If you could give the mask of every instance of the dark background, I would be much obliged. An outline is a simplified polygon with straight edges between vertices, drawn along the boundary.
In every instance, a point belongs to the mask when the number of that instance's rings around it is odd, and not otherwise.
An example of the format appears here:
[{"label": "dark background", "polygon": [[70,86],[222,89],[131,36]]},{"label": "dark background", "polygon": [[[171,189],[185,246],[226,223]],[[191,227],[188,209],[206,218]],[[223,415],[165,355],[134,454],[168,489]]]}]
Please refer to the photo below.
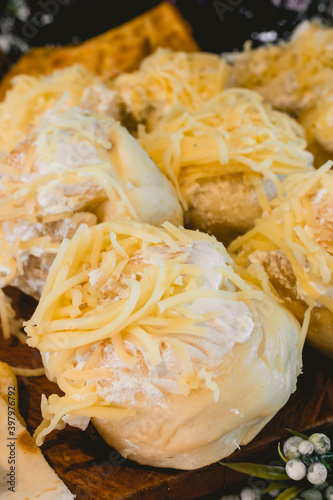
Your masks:
[{"label": "dark background", "polygon": [[[77,43],[125,22],[139,14],[158,4],[160,0],[0,0],[0,46],[13,62],[31,46],[39,46],[47,44],[56,44]],[[274,42],[279,38],[287,38],[295,25],[303,19],[319,16],[327,22],[332,22],[333,1],[328,0],[172,0],[193,27],[193,33],[202,50],[217,52],[228,51],[241,48],[245,40],[252,38],[255,46],[267,40]]]}]

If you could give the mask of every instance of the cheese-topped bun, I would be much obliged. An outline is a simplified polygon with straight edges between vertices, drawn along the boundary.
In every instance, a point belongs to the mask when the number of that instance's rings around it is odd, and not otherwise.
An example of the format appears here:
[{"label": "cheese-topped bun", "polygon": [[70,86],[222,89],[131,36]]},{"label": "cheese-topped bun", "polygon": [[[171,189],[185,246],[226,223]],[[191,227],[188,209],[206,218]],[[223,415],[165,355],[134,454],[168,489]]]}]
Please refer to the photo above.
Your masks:
[{"label": "cheese-topped bun", "polygon": [[181,104],[192,111],[201,107],[206,100],[220,92],[223,88],[229,75],[229,68],[226,62],[219,56],[215,54],[200,52],[189,53],[173,51],[169,49],[158,49],[154,54],[145,58],[141,64],[139,70],[131,73],[122,73],[113,81],[112,86],[117,94],[117,101],[119,108],[119,115],[123,122],[132,132],[136,132],[138,124],[144,124],[148,130],[152,130],[175,104]]},{"label": "cheese-topped bun", "polygon": [[101,78],[92,74],[80,65],[74,65],[69,68],[58,70],[47,76],[43,75],[39,76],[17,75],[12,79],[12,87],[6,94],[4,101],[0,103],[0,151],[10,152],[18,142],[24,140],[27,134],[40,126],[50,110],[61,100],[58,106],[62,111],[78,105],[81,109],[88,109],[95,112],[109,114],[116,118],[117,114],[115,99],[115,92],[104,83]]},{"label": "cheese-topped bun", "polygon": [[74,108],[62,114],[55,110],[50,114],[41,129],[22,142],[10,153],[1,157],[0,168],[1,193],[0,208],[0,265],[1,269],[0,286],[13,285],[34,297],[39,298],[48,271],[63,238],[70,238],[81,223],[93,225],[100,221],[123,217],[158,225],[167,220],[182,223],[182,211],[174,189],[133,137],[118,123],[106,115],[93,113]]},{"label": "cheese-topped bun", "polygon": [[155,466],[194,469],[209,464],[230,454],[240,445],[250,441],[286,402],[296,386],[296,378],[300,371],[303,340],[298,324],[291,314],[253,283],[242,278],[237,272],[223,245],[207,234],[178,228],[165,222],[162,229],[129,221],[111,221],[89,228],[82,224],[70,242],[65,239],[50,270],[40,302],[33,316],[26,326],[28,344],[41,352],[47,377],[58,384],[64,396],[52,395],[42,400],[42,413],[44,420],[35,433],[37,445],[56,427],[68,424],[85,428],[90,418],[101,436],[125,456],[141,463]]},{"label": "cheese-topped bun", "polygon": [[332,60],[331,47],[333,40],[333,29],[317,21],[305,21],[297,26],[289,42],[282,41],[278,44],[267,44],[255,49],[251,49],[251,42],[246,43],[242,52],[234,52],[225,56],[228,62],[232,64],[228,85],[233,86],[240,86],[257,90],[267,102],[271,103],[275,108],[297,114],[301,111],[308,109],[315,104],[317,99],[321,94],[321,88],[326,85],[328,80],[332,80],[333,65]]},{"label": "cheese-topped bun", "polygon": [[272,45],[270,44],[252,50],[250,43],[245,44],[244,52],[228,54],[226,57],[232,65],[232,69],[229,74],[228,86],[240,86],[255,89],[275,108],[297,115],[300,122],[306,130],[306,135],[310,150],[314,153],[317,167],[328,159],[327,151],[333,152],[333,143],[332,139],[333,129],[332,120],[333,106],[332,102],[333,88],[333,68],[332,57],[333,29],[316,21],[309,22],[305,21],[298,26],[292,36],[290,41]]},{"label": "cheese-topped bun", "polygon": [[329,162],[316,171],[291,177],[286,185],[286,199],[273,212],[269,217],[257,220],[254,229],[233,242],[229,248],[238,263],[247,266],[250,272],[268,275],[271,285],[284,301],[287,308],[292,311],[299,321],[310,321],[307,338],[309,343],[324,353],[333,357],[333,224],[332,220],[333,202],[333,172],[330,168],[333,162]]},{"label": "cheese-topped bun", "polygon": [[282,178],[292,173],[311,170],[312,155],[305,150],[306,146],[303,130],[294,119],[283,113],[273,110],[270,105],[263,103],[263,99],[258,93],[244,89],[229,89],[221,92],[207,101],[198,111],[191,112],[183,107],[176,105],[150,134],[139,128],[139,142],[175,186],[185,211],[186,225],[213,234],[224,243],[227,243],[253,226],[255,219],[271,211],[270,200],[280,194]]}]

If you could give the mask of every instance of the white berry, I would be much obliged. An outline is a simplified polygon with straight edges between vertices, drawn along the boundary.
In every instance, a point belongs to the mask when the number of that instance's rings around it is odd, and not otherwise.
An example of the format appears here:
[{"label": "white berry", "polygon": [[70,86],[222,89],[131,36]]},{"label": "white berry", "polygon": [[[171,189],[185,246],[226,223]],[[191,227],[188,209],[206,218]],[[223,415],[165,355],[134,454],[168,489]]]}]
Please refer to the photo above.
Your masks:
[{"label": "white berry", "polygon": [[298,447],[301,441],[303,441],[302,437],[296,436],[292,436],[286,440],[283,446],[283,453],[288,460],[295,458],[297,458],[300,456],[300,452],[298,451]]},{"label": "white berry", "polygon": [[333,486],[329,486],[325,489],[324,493],[325,499],[328,500],[333,500]]},{"label": "white berry", "polygon": [[277,489],[275,489],[268,492],[268,493],[272,498],[276,498],[281,492],[281,490]]},{"label": "white berry", "polygon": [[313,433],[309,438],[310,442],[314,445],[314,449],[317,454],[321,455],[326,453],[330,451],[331,447],[331,443],[329,437],[322,433]]},{"label": "white berry", "polygon": [[298,481],[302,479],[306,476],[306,467],[304,463],[300,460],[296,458],[293,459],[288,461],[286,465],[286,472],[289,477],[294,480]]},{"label": "white berry", "polygon": [[308,440],[304,440],[299,443],[298,450],[302,455],[310,455],[313,453],[314,449],[314,445]]},{"label": "white berry", "polygon": [[261,492],[259,488],[255,487],[247,487],[243,488],[240,494],[240,496],[241,500],[260,500],[261,494]]},{"label": "white berry", "polygon": [[320,491],[318,489],[314,488],[309,488],[311,489],[306,490],[301,493],[301,496],[303,500],[322,500],[322,495]]},{"label": "white berry", "polygon": [[326,481],[327,475],[327,469],[324,464],[320,462],[310,465],[309,467],[306,475],[309,482],[315,485],[320,485]]}]

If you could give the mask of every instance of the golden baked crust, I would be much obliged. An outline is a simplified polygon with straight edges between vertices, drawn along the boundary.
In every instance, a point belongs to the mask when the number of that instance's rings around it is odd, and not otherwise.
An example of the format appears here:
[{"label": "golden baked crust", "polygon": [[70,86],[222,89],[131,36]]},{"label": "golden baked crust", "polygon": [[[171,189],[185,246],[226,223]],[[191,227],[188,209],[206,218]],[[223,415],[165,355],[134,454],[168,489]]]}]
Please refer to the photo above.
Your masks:
[{"label": "golden baked crust", "polygon": [[162,2],[160,5],[124,24],[107,32],[74,46],[52,47],[41,47],[33,49],[21,57],[5,76],[0,86],[0,99],[2,99],[10,85],[11,79],[16,75],[24,73],[31,75],[49,74],[56,69],[67,67],[75,63],[80,63],[91,72],[109,79],[123,71],[131,71],[137,68],[144,57],[155,51],[157,47],[169,47],[176,50],[191,51],[198,50],[198,45],[192,37],[190,26],[182,17],[177,9],[168,2]]},{"label": "golden baked crust", "polygon": [[252,227],[255,220],[262,215],[262,209],[254,186],[248,185],[245,181],[243,174],[226,175],[209,178],[198,178],[195,183],[190,183],[186,182],[186,167],[180,174],[180,185],[185,199],[188,200],[188,208],[185,214],[185,223],[187,227],[204,231],[214,235],[227,246],[238,235],[242,234]]}]

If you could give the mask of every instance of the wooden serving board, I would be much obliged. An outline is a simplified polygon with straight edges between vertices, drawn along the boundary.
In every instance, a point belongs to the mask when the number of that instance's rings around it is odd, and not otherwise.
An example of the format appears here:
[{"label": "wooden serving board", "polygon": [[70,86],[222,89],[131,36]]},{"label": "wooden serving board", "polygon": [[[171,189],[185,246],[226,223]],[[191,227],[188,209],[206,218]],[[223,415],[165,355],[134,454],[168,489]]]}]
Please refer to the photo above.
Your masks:
[{"label": "wooden serving board", "polygon": [[[216,464],[194,471],[180,471],[142,466],[122,457],[115,450],[108,448],[91,424],[85,432],[69,427],[61,431],[55,431],[46,438],[42,450],[47,460],[64,482],[75,495],[77,500],[117,500],[124,499],[137,500],[141,499],[158,500],[184,500],[204,498],[217,499],[225,487],[229,488],[243,480],[244,476]],[[233,454],[227,461],[249,461],[259,463],[272,463],[277,460],[277,441],[288,436],[286,427],[308,433],[316,429],[327,432],[333,438],[333,361],[306,347],[304,351],[304,372],[299,378],[297,391],[293,394],[288,403],[250,444]],[[26,421],[29,431],[33,432],[41,420],[40,407],[41,394],[59,393],[57,386],[43,377],[32,378],[18,377],[19,385],[19,406],[21,414]],[[15,337],[5,342],[0,335],[0,360],[7,362],[14,366],[33,368],[42,366],[38,351],[20,343]],[[35,307],[33,300],[17,294],[12,290],[17,308],[27,320]],[[247,484],[257,484],[255,479],[247,479]]]}]

